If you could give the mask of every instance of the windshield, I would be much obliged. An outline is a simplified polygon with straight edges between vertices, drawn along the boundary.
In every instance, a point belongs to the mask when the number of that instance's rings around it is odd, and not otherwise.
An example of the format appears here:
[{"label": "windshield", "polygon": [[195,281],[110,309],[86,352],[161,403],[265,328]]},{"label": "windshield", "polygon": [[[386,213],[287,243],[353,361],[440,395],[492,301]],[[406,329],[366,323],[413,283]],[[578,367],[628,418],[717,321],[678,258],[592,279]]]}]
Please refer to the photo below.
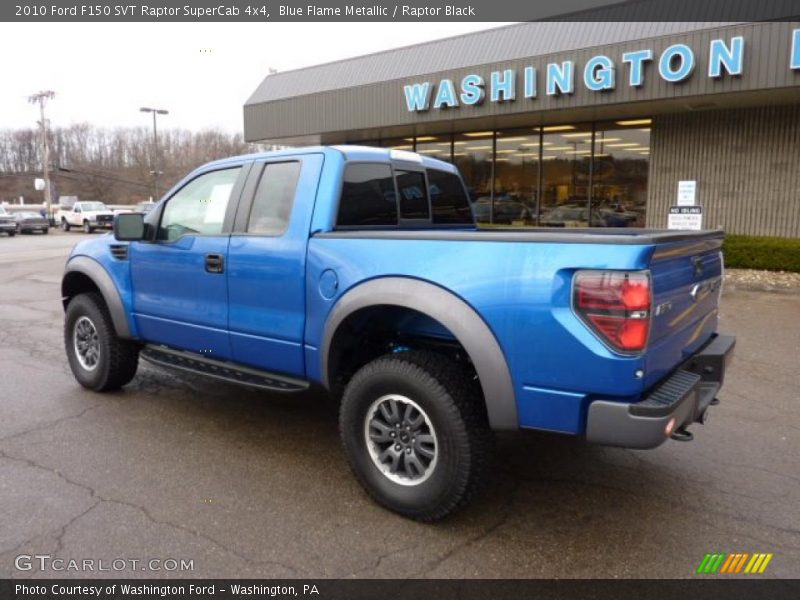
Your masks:
[{"label": "windshield", "polygon": [[6,210],[3,206],[0,206],[0,215],[6,215],[8,214]]},{"label": "windshield", "polygon": [[85,202],[80,204],[83,211],[104,211],[109,209],[101,202]]}]

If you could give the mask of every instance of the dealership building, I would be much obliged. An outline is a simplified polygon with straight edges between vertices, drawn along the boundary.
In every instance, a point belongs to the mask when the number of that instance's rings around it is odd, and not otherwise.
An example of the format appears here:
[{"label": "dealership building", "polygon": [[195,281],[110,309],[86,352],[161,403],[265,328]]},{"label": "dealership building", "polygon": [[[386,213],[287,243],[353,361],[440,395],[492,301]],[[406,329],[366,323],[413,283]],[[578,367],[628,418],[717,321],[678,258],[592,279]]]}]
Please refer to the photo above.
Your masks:
[{"label": "dealership building", "polygon": [[670,208],[680,203],[702,206],[703,227],[759,236],[800,237],[800,22],[731,23],[659,22],[531,22],[508,26],[267,76],[244,105],[245,139],[284,145],[362,144],[411,150],[455,163],[463,175],[479,220],[518,225],[666,227]]}]

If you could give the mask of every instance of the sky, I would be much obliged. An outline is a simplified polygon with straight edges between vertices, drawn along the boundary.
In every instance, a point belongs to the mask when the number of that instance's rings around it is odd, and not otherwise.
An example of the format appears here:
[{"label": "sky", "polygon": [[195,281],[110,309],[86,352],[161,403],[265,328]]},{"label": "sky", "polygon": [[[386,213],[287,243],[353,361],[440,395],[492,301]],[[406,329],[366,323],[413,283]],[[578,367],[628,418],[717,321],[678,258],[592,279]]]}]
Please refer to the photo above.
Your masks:
[{"label": "sky", "polygon": [[242,132],[242,106],[271,68],[284,71],[502,25],[502,23],[72,23],[0,23],[0,54],[3,58],[3,81],[0,87],[0,128],[34,128],[38,119],[38,108],[27,101],[28,96],[41,90],[54,90],[57,96],[46,106],[51,126],[64,126],[81,121],[104,127],[129,126],[152,126],[152,117],[139,111],[143,105],[170,110],[168,115],[159,117],[159,127],[196,130],[215,128],[232,133]]}]

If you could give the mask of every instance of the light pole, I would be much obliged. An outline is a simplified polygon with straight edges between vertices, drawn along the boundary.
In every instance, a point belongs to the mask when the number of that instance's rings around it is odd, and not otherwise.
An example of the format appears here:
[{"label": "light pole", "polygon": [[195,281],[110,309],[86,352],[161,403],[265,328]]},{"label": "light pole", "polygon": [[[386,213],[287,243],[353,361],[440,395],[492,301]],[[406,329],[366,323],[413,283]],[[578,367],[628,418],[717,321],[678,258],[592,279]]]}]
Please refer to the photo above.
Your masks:
[{"label": "light pole", "polygon": [[43,157],[42,162],[43,178],[45,183],[44,190],[44,197],[48,221],[52,218],[52,209],[51,186],[49,175],[49,144],[47,132],[47,122],[45,117],[44,108],[47,101],[55,97],[55,91],[47,90],[30,95],[28,99],[31,104],[39,104],[40,113],[41,140]]},{"label": "light pole", "polygon": [[153,177],[154,193],[153,201],[158,201],[159,197],[158,182],[159,173],[158,166],[158,148],[157,125],[157,114],[164,115],[169,114],[168,110],[146,107],[141,107],[139,111],[146,113],[152,113],[153,119],[153,126],[154,142],[153,155],[151,159],[151,164]]}]

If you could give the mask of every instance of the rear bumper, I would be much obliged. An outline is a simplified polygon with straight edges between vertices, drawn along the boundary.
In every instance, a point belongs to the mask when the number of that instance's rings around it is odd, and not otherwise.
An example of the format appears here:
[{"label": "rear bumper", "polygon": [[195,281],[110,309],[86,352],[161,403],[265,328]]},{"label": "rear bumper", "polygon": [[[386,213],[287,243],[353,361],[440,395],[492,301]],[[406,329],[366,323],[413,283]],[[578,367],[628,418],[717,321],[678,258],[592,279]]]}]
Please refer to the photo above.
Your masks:
[{"label": "rear bumper", "polygon": [[735,337],[726,335],[715,335],[708,344],[682,364],[678,370],[655,386],[648,396],[639,402],[633,404],[601,399],[592,402],[588,408],[586,434],[587,442],[632,448],[653,448],[664,442],[673,431],[697,421],[702,423],[708,408],[722,386],[726,369],[732,358],[735,345]]}]

